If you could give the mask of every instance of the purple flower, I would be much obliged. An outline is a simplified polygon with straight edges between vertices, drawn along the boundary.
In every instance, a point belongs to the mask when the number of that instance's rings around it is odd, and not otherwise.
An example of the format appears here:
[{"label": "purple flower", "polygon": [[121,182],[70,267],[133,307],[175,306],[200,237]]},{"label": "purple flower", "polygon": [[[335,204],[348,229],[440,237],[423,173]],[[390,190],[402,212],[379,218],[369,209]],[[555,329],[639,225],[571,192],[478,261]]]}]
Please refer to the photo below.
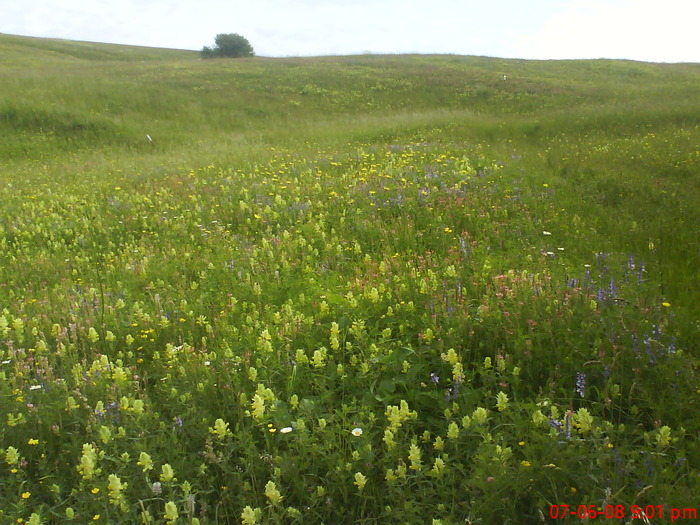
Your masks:
[{"label": "purple flower", "polygon": [[676,338],[672,337],[670,342],[667,347],[667,350],[668,354],[672,355],[676,353]]},{"label": "purple flower", "polygon": [[643,281],[643,275],[645,271],[645,269],[644,262],[641,262],[639,266],[638,271],[637,277],[638,285],[641,285]]},{"label": "purple flower", "polygon": [[647,335],[646,334],[643,340],[643,343],[645,347],[645,350],[649,358],[649,362],[652,366],[656,364],[656,360],[654,352],[652,346],[652,341],[651,336]]},{"label": "purple flower", "polygon": [[675,461],[673,465],[674,467],[679,468],[684,465],[687,459],[685,457],[681,457]]},{"label": "purple flower", "polygon": [[430,376],[431,381],[436,384],[440,381],[440,380],[439,376],[434,373],[431,373]]},{"label": "purple flower", "polygon": [[560,433],[562,430],[562,424],[560,421],[550,418],[549,420],[549,424],[551,428],[558,430]]},{"label": "purple flower", "polygon": [[457,398],[459,393],[459,390],[461,385],[462,379],[461,377],[457,377],[454,384],[452,388],[446,390],[446,400],[449,401]]},{"label": "purple flower", "polygon": [[639,347],[638,340],[635,334],[631,334],[632,342],[632,347],[633,351],[637,357],[638,359],[639,357]]},{"label": "purple flower", "polygon": [[580,397],[585,397],[586,380],[586,376],[585,373],[577,373],[576,384],[576,390]]}]

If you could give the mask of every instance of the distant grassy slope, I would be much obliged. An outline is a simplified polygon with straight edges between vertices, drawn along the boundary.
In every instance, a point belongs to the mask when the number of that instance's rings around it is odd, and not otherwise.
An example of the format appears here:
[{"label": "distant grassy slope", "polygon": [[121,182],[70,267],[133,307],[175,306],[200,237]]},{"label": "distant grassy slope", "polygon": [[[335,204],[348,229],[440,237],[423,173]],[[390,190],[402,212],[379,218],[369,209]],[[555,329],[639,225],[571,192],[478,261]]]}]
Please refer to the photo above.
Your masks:
[{"label": "distant grassy slope", "polygon": [[243,139],[273,143],[355,138],[371,130],[378,135],[389,135],[448,124],[463,138],[542,137],[568,130],[579,132],[602,129],[628,133],[650,124],[697,124],[697,102],[691,97],[698,84],[698,68],[692,65],[663,65],[613,61],[544,62],[453,56],[371,56],[300,59],[263,59],[227,61],[202,61],[196,52],[178,51],[18,37],[0,36],[1,79],[6,88],[0,96],[1,124],[12,139],[5,141],[5,157],[32,157],[30,144],[38,142],[43,153],[46,143],[60,151],[107,146],[140,147],[149,132],[163,148],[203,148],[210,152]]},{"label": "distant grassy slope", "polygon": [[691,303],[698,290],[698,211],[700,156],[700,64],[657,64],[610,60],[532,61],[459,56],[362,56],[276,59],[264,58],[204,61],[194,52],[27,38],[0,35],[0,134],[0,164],[7,166],[2,177],[48,178],[52,180],[75,180],[115,172],[151,174],[214,164],[240,164],[268,157],[272,147],[317,155],[323,148],[341,156],[354,153],[353,143],[390,144],[415,140],[486,145],[516,176],[526,176],[558,190],[562,208],[572,215],[594,215],[597,230],[609,235],[611,249],[651,252],[668,276],[668,293]]},{"label": "distant grassy slope", "polygon": [[29,37],[10,35],[0,33],[0,53],[2,57],[3,68],[10,67],[28,68],[45,65],[54,67],[63,62],[70,63],[77,63],[89,61],[136,61],[169,60],[195,57],[198,53],[191,51],[162,49],[138,46],[132,46],[54,39]]}]

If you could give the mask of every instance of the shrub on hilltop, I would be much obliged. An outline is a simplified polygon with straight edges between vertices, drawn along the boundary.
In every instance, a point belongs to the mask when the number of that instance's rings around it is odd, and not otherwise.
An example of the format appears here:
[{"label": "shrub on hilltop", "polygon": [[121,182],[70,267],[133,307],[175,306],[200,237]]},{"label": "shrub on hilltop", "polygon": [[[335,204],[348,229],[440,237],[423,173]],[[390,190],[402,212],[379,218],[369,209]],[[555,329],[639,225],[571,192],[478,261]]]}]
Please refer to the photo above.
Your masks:
[{"label": "shrub on hilltop", "polygon": [[201,53],[203,58],[219,58],[223,57],[232,58],[247,57],[254,56],[254,49],[248,40],[244,37],[238,34],[218,34],[215,39],[215,46],[211,48],[207,46],[203,47]]}]

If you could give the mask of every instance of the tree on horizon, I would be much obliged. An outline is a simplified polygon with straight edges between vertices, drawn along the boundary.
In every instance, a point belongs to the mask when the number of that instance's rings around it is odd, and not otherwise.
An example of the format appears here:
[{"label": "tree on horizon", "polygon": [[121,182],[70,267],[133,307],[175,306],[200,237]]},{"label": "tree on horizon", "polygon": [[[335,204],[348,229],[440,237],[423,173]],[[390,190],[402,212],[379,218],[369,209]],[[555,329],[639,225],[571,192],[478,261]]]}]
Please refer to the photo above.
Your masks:
[{"label": "tree on horizon", "polygon": [[255,55],[253,47],[247,39],[239,34],[234,33],[232,34],[218,34],[215,38],[215,45],[213,48],[206,46],[201,50],[202,58],[229,58],[250,57]]}]

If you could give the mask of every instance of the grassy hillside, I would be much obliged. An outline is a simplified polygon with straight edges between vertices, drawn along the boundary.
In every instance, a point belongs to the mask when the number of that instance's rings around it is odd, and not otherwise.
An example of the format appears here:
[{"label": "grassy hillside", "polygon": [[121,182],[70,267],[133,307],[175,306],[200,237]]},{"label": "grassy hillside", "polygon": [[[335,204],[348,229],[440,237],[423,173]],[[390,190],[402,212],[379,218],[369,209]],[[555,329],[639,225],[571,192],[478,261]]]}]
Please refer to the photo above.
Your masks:
[{"label": "grassy hillside", "polygon": [[[697,238],[692,238],[697,221],[699,119],[698,87],[699,67],[693,64],[653,64],[605,60],[545,62],[452,56],[370,56],[305,59],[254,59],[227,61],[201,61],[197,53],[191,52],[1,36],[3,92],[0,96],[0,159],[31,177],[45,169],[75,177],[77,172],[117,169],[127,172],[153,172],[257,160],[268,156],[271,147],[298,152],[328,147],[353,152],[346,144],[406,142],[413,139],[485,144],[508,167],[560,186],[563,209],[595,216],[595,227],[606,236],[624,236],[611,241],[621,249],[636,251],[652,242],[673,251],[660,257],[661,266],[680,264],[663,269],[669,278],[664,290],[687,304],[695,303],[700,290],[694,269],[698,267]],[[621,221],[630,227],[617,228]]]},{"label": "grassy hillside", "polygon": [[457,56],[367,56],[202,61],[197,53],[0,35],[0,423],[0,516],[16,522],[193,523],[545,523],[569,505],[583,513],[560,521],[648,517],[659,524],[675,514],[691,522],[692,499],[699,489],[698,362],[700,275],[700,65],[599,60],[545,62]]}]

